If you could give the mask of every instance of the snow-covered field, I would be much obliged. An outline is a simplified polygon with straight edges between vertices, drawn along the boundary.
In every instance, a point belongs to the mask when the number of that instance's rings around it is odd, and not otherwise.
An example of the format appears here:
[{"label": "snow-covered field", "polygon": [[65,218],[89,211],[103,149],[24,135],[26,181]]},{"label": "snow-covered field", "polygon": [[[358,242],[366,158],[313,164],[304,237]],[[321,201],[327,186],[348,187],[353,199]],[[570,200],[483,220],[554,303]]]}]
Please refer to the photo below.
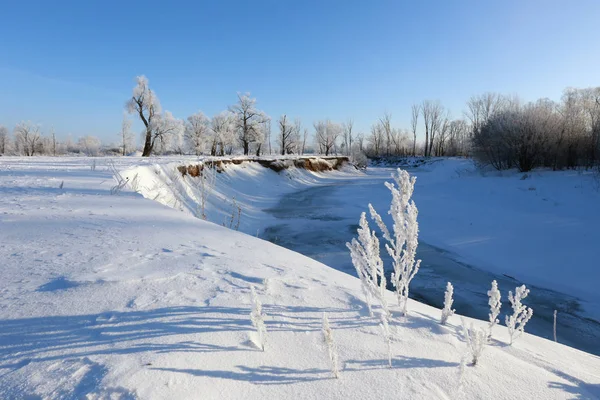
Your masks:
[{"label": "snow-covered field", "polygon": [[[318,175],[296,170],[277,173],[255,165],[236,166],[219,175],[207,208],[208,222],[195,218],[194,194],[183,187],[172,196],[157,184],[172,179],[171,159],[117,159],[117,168],[142,178],[136,189],[150,200],[128,189],[111,196],[114,181],[104,159],[94,161],[83,158],[0,158],[0,257],[2,268],[0,288],[0,398],[14,399],[57,398],[173,398],[424,398],[499,398],[596,398],[600,396],[600,358],[526,333],[511,347],[505,328],[498,327],[478,366],[466,368],[460,380],[460,361],[466,346],[455,328],[461,324],[459,316],[451,316],[449,326],[439,326],[440,310],[410,300],[408,318],[394,317],[393,368],[386,368],[387,356],[377,319],[368,317],[358,279],[250,235],[220,227],[231,214],[233,196],[243,209],[239,228],[248,233],[269,225],[264,208],[274,205],[280,195],[305,187],[349,179],[369,179],[351,170]],[[545,230],[572,229],[592,241],[597,215],[587,201],[593,190],[581,189],[582,195],[574,200],[555,183],[573,184],[563,172],[556,179],[545,174],[518,182],[518,186],[536,182],[535,190],[525,190],[515,202],[508,202],[497,182],[510,182],[517,177],[495,178],[480,189],[482,195],[470,206],[438,193],[436,214],[433,193],[414,196],[420,208],[421,236],[459,250],[459,254],[497,268],[504,257],[516,266],[534,263],[534,249],[544,249],[542,264],[559,251],[544,244],[544,237],[531,237],[532,249],[523,244],[524,261],[485,248],[488,243],[507,243],[511,232],[506,221],[490,239],[490,212],[507,219],[512,209],[527,229],[527,215],[551,214]],[[255,347],[250,316],[250,286],[255,285],[266,314],[267,340],[265,353]],[[342,367],[340,379],[333,379],[321,338],[321,320],[324,312],[330,317]],[[466,191],[484,178],[462,171],[457,179],[456,165],[429,171],[443,191],[456,181]],[[580,284],[571,276],[554,280],[554,263],[543,277],[551,285],[558,281],[587,293],[593,282]],[[574,239],[560,246],[571,246],[569,262],[580,254],[593,263],[590,248]],[[561,220],[550,210],[573,208],[577,208]],[[573,262],[564,268],[577,272],[585,271]],[[599,274],[589,271],[588,282]],[[479,208],[472,205],[495,201]],[[534,276],[534,268],[522,272]],[[455,221],[445,226],[448,217]]]}]

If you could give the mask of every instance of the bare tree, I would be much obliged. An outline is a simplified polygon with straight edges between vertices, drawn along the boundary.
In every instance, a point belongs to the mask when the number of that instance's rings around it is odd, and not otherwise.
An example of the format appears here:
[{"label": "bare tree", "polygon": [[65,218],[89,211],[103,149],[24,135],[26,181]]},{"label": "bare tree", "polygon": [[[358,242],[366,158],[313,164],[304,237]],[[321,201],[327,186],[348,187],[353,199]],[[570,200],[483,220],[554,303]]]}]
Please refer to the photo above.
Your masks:
[{"label": "bare tree", "polygon": [[371,145],[374,155],[378,156],[381,154],[381,150],[384,142],[384,131],[382,127],[380,121],[371,126],[371,134],[368,139]]},{"label": "bare tree", "polygon": [[443,108],[439,101],[435,101],[425,100],[423,103],[421,108],[425,125],[425,131],[426,135],[425,144],[425,156],[430,156],[433,149],[433,143],[442,123],[442,118]]},{"label": "bare tree", "polygon": [[[238,138],[243,147],[244,155],[248,155],[250,144],[256,142],[262,145],[262,130],[260,125],[264,123],[267,118],[265,114],[256,108],[256,99],[250,97],[250,93],[242,94],[238,93],[238,102],[234,105],[230,106],[229,110],[235,115],[235,124],[238,135]],[[258,151],[260,153],[260,146]]]},{"label": "bare tree", "polygon": [[40,127],[28,121],[29,122],[21,122],[17,124],[14,130],[15,140],[18,148],[27,156],[33,156],[37,150],[39,145],[41,142],[41,138]]},{"label": "bare tree", "polygon": [[0,124],[0,154],[5,154],[8,152],[9,140],[9,136],[8,129]]},{"label": "bare tree", "polygon": [[383,117],[379,118],[379,123],[383,132],[385,139],[385,151],[386,155],[390,155],[391,148],[393,141],[393,133],[391,125],[391,114],[386,112]]},{"label": "bare tree", "polygon": [[171,112],[167,111],[163,113],[155,115],[151,125],[151,135],[152,133],[151,147],[153,150],[157,140],[161,153],[171,150],[180,154],[182,153],[184,126],[183,121],[174,117]]},{"label": "bare tree", "polygon": [[341,126],[328,120],[323,121],[318,121],[314,123],[315,133],[315,141],[319,148],[320,152],[328,156],[335,147],[337,140],[341,133]]},{"label": "bare tree", "polygon": [[280,117],[278,121],[279,130],[278,141],[279,146],[281,155],[290,154],[294,152],[295,143],[293,139],[294,129],[292,125],[289,122],[285,114]]},{"label": "bare tree", "polygon": [[302,146],[301,150],[301,154],[304,155],[306,149],[306,145],[308,137],[309,132],[307,128],[304,128],[303,133]]},{"label": "bare tree", "polygon": [[264,139],[265,144],[268,145],[269,153],[270,154],[272,154],[271,132],[271,118],[267,118],[263,123],[263,127]]},{"label": "bare tree", "polygon": [[134,135],[131,129],[131,125],[132,123],[131,121],[124,112],[122,123],[121,130],[119,134],[121,140],[121,144],[122,156],[126,156],[128,152],[134,147],[133,143]]},{"label": "bare tree", "polygon": [[352,146],[353,138],[353,129],[354,123],[352,119],[348,119],[343,125],[343,134],[344,144],[346,151],[346,155],[351,155]]},{"label": "bare tree", "polygon": [[212,117],[211,126],[212,134],[209,143],[211,148],[209,153],[213,156],[218,155],[223,156],[231,150],[235,140],[234,135],[235,128],[234,121],[234,115],[228,111],[224,111]]},{"label": "bare tree", "polygon": [[130,114],[137,113],[145,127],[144,146],[142,156],[147,157],[152,153],[154,144],[157,138],[153,136],[153,122],[156,116],[160,114],[161,110],[160,103],[157,96],[149,87],[147,78],[143,75],[135,78],[137,83],[133,90],[133,94],[131,98],[127,103],[127,109]]},{"label": "bare tree", "polygon": [[468,110],[465,114],[470,121],[473,133],[478,133],[484,124],[485,125],[492,116],[506,106],[509,101],[508,99],[496,93],[487,92],[477,96],[472,96],[467,103]]},{"label": "bare tree", "polygon": [[412,155],[416,157],[416,140],[417,134],[418,120],[421,110],[421,106],[417,104],[413,104],[411,108],[411,129],[413,137]]},{"label": "bare tree", "polygon": [[52,152],[53,156],[56,156],[57,143],[55,131],[54,129],[51,129],[51,142]]}]

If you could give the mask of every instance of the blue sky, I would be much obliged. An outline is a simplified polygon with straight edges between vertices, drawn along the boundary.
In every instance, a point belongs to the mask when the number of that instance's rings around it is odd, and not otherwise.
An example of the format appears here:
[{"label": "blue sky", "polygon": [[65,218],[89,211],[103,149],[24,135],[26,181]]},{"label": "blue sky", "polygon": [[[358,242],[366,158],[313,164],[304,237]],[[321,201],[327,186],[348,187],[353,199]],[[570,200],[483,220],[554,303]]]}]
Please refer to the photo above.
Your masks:
[{"label": "blue sky", "polygon": [[40,123],[45,131],[53,127],[61,136],[94,134],[107,142],[117,140],[124,103],[131,93],[135,75],[146,74],[165,108],[181,119],[200,109],[211,116],[235,101],[237,91],[252,93],[261,108],[274,118],[285,113],[311,127],[314,120],[325,118],[340,121],[353,118],[358,129],[367,133],[372,122],[387,111],[396,126],[408,128],[411,104],[426,99],[438,99],[459,118],[469,96],[487,91],[521,95],[526,101],[544,97],[558,99],[566,86],[583,87],[600,85],[600,1],[509,0],[501,1],[293,1],[289,0],[251,1],[140,2],[136,1],[5,1],[0,7],[0,123],[10,127],[22,119]]}]

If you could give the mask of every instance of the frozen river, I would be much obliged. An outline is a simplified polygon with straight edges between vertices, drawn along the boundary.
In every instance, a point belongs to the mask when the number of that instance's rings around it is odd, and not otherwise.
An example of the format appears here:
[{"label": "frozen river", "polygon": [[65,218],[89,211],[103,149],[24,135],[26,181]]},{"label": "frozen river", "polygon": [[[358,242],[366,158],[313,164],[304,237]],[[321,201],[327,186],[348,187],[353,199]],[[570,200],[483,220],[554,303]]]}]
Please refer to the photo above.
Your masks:
[{"label": "frozen river", "polygon": [[[504,315],[512,311],[507,298],[508,291],[523,283],[532,291],[523,302],[534,309],[533,319],[526,326],[526,332],[550,339],[552,335],[553,311],[558,309],[558,341],[600,356],[600,323],[585,316],[576,297],[521,282],[509,276],[495,274],[459,261],[461,257],[420,241],[417,257],[422,259],[421,268],[411,284],[410,297],[438,308],[442,307],[446,282],[450,281],[454,286],[454,307],[459,314],[486,320],[489,312],[487,292],[493,279],[497,280],[502,296],[501,324],[504,324]],[[265,211],[275,217],[277,222],[264,230],[260,236],[265,239],[315,259],[339,270],[356,275],[346,245],[356,234],[360,213],[367,210],[367,205],[370,201],[385,219],[391,196],[383,184],[384,180],[389,180],[389,173],[383,174],[379,171],[368,175],[364,178],[343,180],[330,184],[298,191],[285,195],[276,206]],[[384,264],[391,269],[390,260],[384,257]]]}]

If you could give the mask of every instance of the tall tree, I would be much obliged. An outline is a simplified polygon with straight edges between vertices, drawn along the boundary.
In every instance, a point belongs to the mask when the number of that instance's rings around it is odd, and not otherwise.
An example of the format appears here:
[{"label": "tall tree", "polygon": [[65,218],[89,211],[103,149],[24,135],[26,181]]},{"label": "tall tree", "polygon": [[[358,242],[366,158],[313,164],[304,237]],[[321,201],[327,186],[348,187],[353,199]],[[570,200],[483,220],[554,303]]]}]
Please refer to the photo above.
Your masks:
[{"label": "tall tree", "polygon": [[134,147],[133,140],[134,142],[134,137],[133,133],[131,129],[131,121],[124,112],[122,123],[121,130],[119,134],[121,140],[121,144],[122,156],[126,156],[128,152]]},{"label": "tall tree", "polygon": [[349,119],[344,123],[343,128],[343,135],[346,151],[347,156],[351,155],[353,138],[353,131],[354,123],[352,119]]},{"label": "tall tree", "polygon": [[[158,97],[149,87],[148,79],[144,75],[136,77],[137,83],[133,90],[133,94],[131,98],[127,103],[127,109],[130,114],[137,114],[145,127],[144,146],[142,156],[147,157],[151,155],[157,137],[153,136],[153,123],[157,115],[160,115],[161,107]],[[161,141],[165,138],[160,138]]]},{"label": "tall tree", "polygon": [[6,154],[8,151],[9,140],[9,136],[8,129],[0,124],[0,154]]},{"label": "tall tree", "polygon": [[238,93],[238,102],[234,105],[230,106],[229,110],[234,114],[234,121],[239,140],[243,148],[244,155],[248,155],[249,153],[250,144],[257,142],[262,145],[262,131],[261,126],[267,118],[265,114],[256,108],[256,99],[250,97],[250,93],[242,94]]},{"label": "tall tree", "polygon": [[34,124],[30,122],[21,122],[16,125],[14,131],[15,141],[18,148],[21,151],[27,156],[33,156],[41,142],[41,135],[39,126]]},{"label": "tall tree", "polygon": [[295,144],[293,138],[294,129],[287,118],[287,115],[284,114],[279,118],[278,123],[279,130],[278,141],[279,146],[281,155],[290,154],[294,152],[294,146]]},{"label": "tall tree", "polygon": [[335,149],[336,144],[337,140],[341,133],[342,129],[340,125],[327,120],[324,121],[318,121],[314,123],[315,133],[315,141],[319,148],[320,152],[328,156],[333,149]]},{"label": "tall tree", "polygon": [[205,143],[210,142],[209,135],[211,122],[207,116],[200,111],[198,111],[187,118],[185,125],[185,132],[184,137],[186,146],[191,152],[197,156],[201,155],[203,152]]},{"label": "tall tree", "polygon": [[425,143],[425,156],[431,156],[436,135],[441,127],[443,116],[442,118],[443,108],[439,101],[435,101],[426,100],[423,103],[421,108],[425,125],[426,138]]},{"label": "tall tree", "polygon": [[411,129],[413,136],[413,140],[412,153],[413,157],[416,156],[416,139],[417,135],[418,119],[420,114],[421,108],[422,107],[418,104],[413,104],[411,108]]}]

